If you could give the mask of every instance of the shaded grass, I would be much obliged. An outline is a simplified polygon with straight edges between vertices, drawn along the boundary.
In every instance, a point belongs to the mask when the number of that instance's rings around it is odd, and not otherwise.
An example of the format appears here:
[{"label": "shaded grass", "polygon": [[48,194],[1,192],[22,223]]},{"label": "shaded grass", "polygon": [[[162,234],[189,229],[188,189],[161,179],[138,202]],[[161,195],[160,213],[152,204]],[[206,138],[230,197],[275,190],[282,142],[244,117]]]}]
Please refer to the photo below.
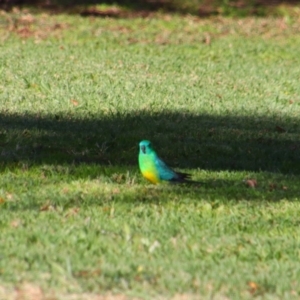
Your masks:
[{"label": "shaded grass", "polygon": [[[46,291],[54,291],[58,296],[70,293],[103,293],[110,291],[147,298],[180,294],[199,295],[204,298],[267,298],[290,299],[299,295],[299,186],[299,50],[299,23],[296,19],[290,23],[283,19],[246,19],[241,22],[224,19],[203,20],[162,15],[158,18],[124,20],[75,18],[70,16],[33,15],[31,21],[25,21],[21,11],[11,17],[16,25],[2,36],[0,63],[0,154],[1,159],[0,214],[1,243],[0,276],[4,286],[20,286],[24,282],[36,283]],[[172,165],[192,173],[194,179],[202,182],[196,186],[151,186],[142,179],[137,169],[137,143],[144,138],[152,140],[159,154]],[[244,180],[255,178],[259,184],[254,188],[249,188]]]},{"label": "shaded grass", "polygon": [[118,0],[114,1],[108,0],[104,1],[90,0],[86,1],[78,0],[63,0],[59,1],[55,0],[47,1],[27,0],[23,1],[13,0],[7,0],[0,4],[1,8],[10,9],[17,5],[34,9],[55,13],[79,13],[85,16],[113,17],[117,18],[143,16],[151,14],[153,12],[169,12],[181,14],[190,14],[202,17],[207,17],[216,15],[242,17],[251,16],[284,16],[289,17],[299,15],[299,1],[295,0],[288,0],[284,1],[276,0],[259,0],[241,1],[215,0],[211,1],[197,0],[139,0],[135,1],[123,0]]},{"label": "shaded grass", "polygon": [[[267,117],[257,116],[228,116],[195,115],[188,113],[147,113],[143,111],[137,111],[127,115],[104,116],[100,119],[92,118],[79,119],[71,115],[67,118],[57,115],[46,117],[27,115],[3,114],[1,118],[2,122],[2,142],[5,147],[0,155],[6,160],[2,162],[2,168],[6,168],[8,161],[10,166],[18,167],[25,163],[25,169],[35,164],[46,163],[72,164],[85,163],[92,164],[97,163],[107,165],[124,165],[129,166],[136,165],[137,157],[137,143],[144,137],[150,137],[160,149],[160,153],[175,165],[185,168],[197,168],[213,170],[233,170],[264,171],[287,174],[299,174],[299,168],[298,152],[299,146],[299,136],[295,119],[288,117],[284,120],[282,116]],[[176,131],[180,125],[180,132]]]}]

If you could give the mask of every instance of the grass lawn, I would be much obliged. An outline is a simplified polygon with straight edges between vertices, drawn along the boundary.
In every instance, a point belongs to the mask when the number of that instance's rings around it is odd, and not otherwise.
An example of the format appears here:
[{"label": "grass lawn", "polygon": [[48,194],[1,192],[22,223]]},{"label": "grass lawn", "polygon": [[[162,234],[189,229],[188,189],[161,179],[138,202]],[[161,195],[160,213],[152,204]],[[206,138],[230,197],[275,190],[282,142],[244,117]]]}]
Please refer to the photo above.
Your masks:
[{"label": "grass lawn", "polygon": [[[145,18],[101,18],[16,11],[0,14],[0,299],[131,299],[300,299],[300,155],[300,54],[300,17],[229,19],[218,17],[208,19],[164,14],[152,14]],[[160,156],[173,167],[192,173],[193,179],[203,182],[198,186],[151,185],[141,177],[137,164],[138,142],[143,139],[151,140]]]}]

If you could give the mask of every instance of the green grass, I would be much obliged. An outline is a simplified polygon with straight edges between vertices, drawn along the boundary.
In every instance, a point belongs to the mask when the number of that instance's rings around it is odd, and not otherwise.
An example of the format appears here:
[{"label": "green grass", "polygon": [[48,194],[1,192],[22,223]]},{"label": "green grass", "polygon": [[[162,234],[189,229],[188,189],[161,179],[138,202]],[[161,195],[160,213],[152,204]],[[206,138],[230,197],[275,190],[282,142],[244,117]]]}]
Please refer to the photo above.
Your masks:
[{"label": "green grass", "polygon": [[[298,299],[300,292],[299,234],[300,120],[299,19],[247,18],[240,20],[217,18],[203,20],[195,18],[159,14],[147,19],[82,18],[73,16],[32,15],[16,11],[11,14],[2,14],[0,34],[0,261],[0,295],[7,299],[13,294],[13,289],[29,285],[41,287],[44,293],[56,299],[67,299],[74,294],[87,300],[94,294],[116,293],[141,298],[171,298],[177,296],[199,299]],[[161,157],[174,167],[190,172],[194,179],[203,182],[200,186],[150,185],[140,176],[137,164],[138,141],[146,138],[152,141]],[[257,187],[248,188],[246,179],[257,179]]]}]

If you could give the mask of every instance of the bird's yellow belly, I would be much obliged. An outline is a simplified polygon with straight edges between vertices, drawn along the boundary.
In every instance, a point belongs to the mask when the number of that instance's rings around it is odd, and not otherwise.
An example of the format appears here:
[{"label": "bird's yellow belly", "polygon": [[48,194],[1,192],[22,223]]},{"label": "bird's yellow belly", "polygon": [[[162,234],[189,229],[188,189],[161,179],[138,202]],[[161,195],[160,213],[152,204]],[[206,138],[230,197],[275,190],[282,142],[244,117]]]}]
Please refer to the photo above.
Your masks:
[{"label": "bird's yellow belly", "polygon": [[159,180],[158,176],[155,176],[157,175],[151,172],[146,172],[148,171],[142,173],[145,178],[151,182],[155,184],[159,183],[160,180]]}]

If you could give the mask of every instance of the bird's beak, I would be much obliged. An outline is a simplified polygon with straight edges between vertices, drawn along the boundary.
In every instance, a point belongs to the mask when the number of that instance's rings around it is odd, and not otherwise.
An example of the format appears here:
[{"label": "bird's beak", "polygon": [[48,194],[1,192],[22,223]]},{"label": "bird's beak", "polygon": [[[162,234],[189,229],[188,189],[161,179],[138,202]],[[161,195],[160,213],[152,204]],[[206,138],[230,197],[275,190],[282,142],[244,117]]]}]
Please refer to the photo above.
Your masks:
[{"label": "bird's beak", "polygon": [[143,144],[143,146],[141,146],[141,150],[145,155],[146,153],[146,148]]}]

